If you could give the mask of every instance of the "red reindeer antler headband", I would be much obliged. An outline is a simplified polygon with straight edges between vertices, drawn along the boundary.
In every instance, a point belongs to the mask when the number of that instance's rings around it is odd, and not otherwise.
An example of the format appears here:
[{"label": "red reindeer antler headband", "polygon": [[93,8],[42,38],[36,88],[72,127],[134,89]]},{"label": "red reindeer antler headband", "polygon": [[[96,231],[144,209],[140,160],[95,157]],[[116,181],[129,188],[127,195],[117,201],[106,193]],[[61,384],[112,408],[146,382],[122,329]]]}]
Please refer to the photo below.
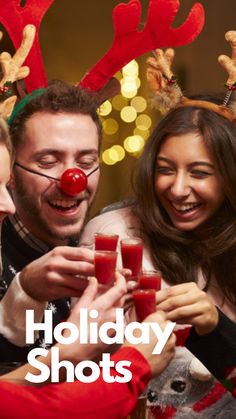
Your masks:
[{"label": "red reindeer antler headband", "polygon": [[[138,31],[141,13],[141,6],[139,0],[130,0],[127,4],[121,3],[116,6],[113,11],[114,35],[114,40],[112,46],[102,59],[86,74],[79,84],[85,87],[98,92],[108,83],[115,73],[131,60],[151,50],[162,47],[184,45],[191,42],[198,36],[202,29],[204,22],[204,10],[202,5],[197,3],[193,6],[185,22],[179,28],[172,28],[171,25],[179,9],[179,0],[150,0],[147,21],[142,31]],[[35,26],[36,30],[35,40],[25,62],[30,69],[30,74],[25,80],[26,89],[28,93],[36,89],[47,86],[47,81],[41,55],[38,37],[39,28],[44,15],[54,1],[52,0],[34,0],[26,1],[24,6],[20,6],[20,0],[0,0],[0,20],[8,32],[16,49],[20,46],[23,30],[27,23]]]},{"label": "red reindeer antler headband", "polygon": [[[126,64],[144,53],[159,47],[164,47],[170,45],[177,46],[186,44],[194,40],[201,30],[204,22],[204,12],[202,6],[197,3],[192,8],[186,21],[178,28],[172,28],[171,25],[179,8],[179,0],[150,0],[147,21],[143,30],[138,31],[141,13],[141,6],[139,0],[131,0],[126,4],[118,4],[113,11],[114,33],[114,40],[112,45],[105,55],[86,75],[79,84],[88,89],[97,91],[100,97],[100,103],[109,97],[118,91],[111,81],[114,74]],[[20,5],[19,0],[0,0],[0,20],[7,29],[17,51],[15,56],[21,67],[27,55],[26,63],[30,68],[30,75],[26,78],[25,83],[28,93],[22,101],[17,104],[8,122],[12,123],[15,117],[32,97],[42,93],[42,88],[48,86],[40,51],[38,37],[38,33],[41,21],[45,13],[54,0],[31,0],[29,6],[27,0],[24,6]],[[66,195],[75,196],[86,187],[87,177],[79,168],[66,170],[60,179],[54,178],[55,181],[60,181],[60,187]],[[31,44],[25,41],[20,45],[23,30],[27,24],[36,29],[35,40],[30,51],[20,59],[21,53],[26,50],[25,45]],[[23,76],[22,68],[20,72],[15,71],[14,76],[9,80],[11,84]],[[12,61],[10,56],[10,61],[2,61],[3,72]],[[16,163],[21,169],[31,171],[31,169]],[[34,175],[49,176],[33,171]],[[3,88],[8,87],[3,79]],[[6,93],[3,89],[2,96]]]}]

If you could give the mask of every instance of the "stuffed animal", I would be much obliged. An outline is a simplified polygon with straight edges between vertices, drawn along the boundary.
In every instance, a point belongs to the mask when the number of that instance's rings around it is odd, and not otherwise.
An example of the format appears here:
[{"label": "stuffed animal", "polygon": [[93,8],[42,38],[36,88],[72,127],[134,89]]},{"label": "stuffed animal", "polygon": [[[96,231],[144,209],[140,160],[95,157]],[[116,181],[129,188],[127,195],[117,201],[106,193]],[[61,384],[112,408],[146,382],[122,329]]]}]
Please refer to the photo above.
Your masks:
[{"label": "stuffed animal", "polygon": [[236,418],[236,401],[232,396],[211,374],[196,357],[193,356],[186,348],[178,347],[176,351],[176,356],[163,373],[159,376],[150,381],[146,390],[148,411],[147,416],[148,419],[168,419],[172,418],[177,419],[234,419]]}]

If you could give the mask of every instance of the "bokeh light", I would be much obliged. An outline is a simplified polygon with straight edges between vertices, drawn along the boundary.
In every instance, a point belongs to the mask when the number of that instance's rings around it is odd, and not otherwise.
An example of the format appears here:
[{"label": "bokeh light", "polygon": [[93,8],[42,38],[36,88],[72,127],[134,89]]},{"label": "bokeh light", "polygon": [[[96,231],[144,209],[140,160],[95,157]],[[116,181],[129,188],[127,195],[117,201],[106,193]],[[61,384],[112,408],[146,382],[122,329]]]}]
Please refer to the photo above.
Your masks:
[{"label": "bokeh light", "polygon": [[138,135],[142,137],[145,141],[149,138],[150,132],[150,130],[146,129],[147,130],[142,130],[136,127],[133,131],[134,136],[135,135]]},{"label": "bokeh light", "polygon": [[121,111],[122,108],[128,104],[128,99],[121,95],[116,95],[112,100],[112,105],[115,110],[120,111]]},{"label": "bokeh light", "polygon": [[130,104],[135,108],[137,112],[143,112],[147,107],[147,102],[145,98],[141,96],[137,96],[132,99]]},{"label": "bokeh light", "polygon": [[102,124],[104,133],[108,135],[113,135],[118,131],[119,127],[119,125],[117,121],[113,118],[109,118],[105,120],[104,120]]},{"label": "bokeh light", "polygon": [[137,135],[127,137],[124,141],[124,147],[127,152],[133,154],[131,153],[136,153],[141,151],[144,145],[144,140],[141,136]]},{"label": "bokeh light", "polygon": [[113,165],[117,162],[118,154],[116,150],[113,150],[110,148],[106,150],[102,153],[102,160],[105,164],[109,165]]},{"label": "bokeh light", "polygon": [[136,60],[133,60],[130,62],[122,68],[122,72],[123,76],[132,76],[134,77],[138,75],[139,70],[139,66]]},{"label": "bokeh light", "polygon": [[117,161],[119,161],[123,160],[125,156],[125,152],[124,148],[120,145],[115,145],[111,147],[111,149],[116,151],[117,153]]},{"label": "bokeh light", "polygon": [[142,114],[138,116],[135,122],[136,123],[136,127],[142,130],[145,130],[150,128],[152,124],[152,121],[149,115],[145,114]]},{"label": "bokeh light", "polygon": [[137,116],[137,112],[135,108],[131,106],[126,106],[121,110],[120,115],[122,120],[128,123],[134,122]]},{"label": "bokeh light", "polygon": [[99,107],[98,112],[98,114],[101,116],[106,116],[110,114],[112,110],[112,105],[110,101],[108,100],[107,100]]}]

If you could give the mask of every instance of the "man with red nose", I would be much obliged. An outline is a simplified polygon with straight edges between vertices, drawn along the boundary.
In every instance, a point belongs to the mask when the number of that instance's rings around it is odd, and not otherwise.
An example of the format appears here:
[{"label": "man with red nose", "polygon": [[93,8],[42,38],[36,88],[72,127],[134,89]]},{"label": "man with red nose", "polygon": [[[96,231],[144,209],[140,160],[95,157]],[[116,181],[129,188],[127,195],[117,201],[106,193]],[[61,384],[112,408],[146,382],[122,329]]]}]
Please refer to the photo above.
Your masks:
[{"label": "man with red nose", "polygon": [[[35,321],[41,321],[44,308],[49,308],[53,311],[55,324],[68,317],[69,297],[79,297],[86,285],[86,277],[94,274],[93,263],[93,252],[88,249],[76,247],[82,229],[89,209],[95,197],[99,179],[99,153],[101,138],[101,125],[97,112],[98,103],[96,95],[58,81],[27,99],[24,105],[15,110],[10,121],[10,131],[15,149],[15,162],[11,184],[12,196],[17,212],[5,220],[2,227],[2,256],[3,268],[1,288],[3,296],[0,307],[0,354],[0,361],[24,361],[31,347],[25,347],[25,309],[35,309]],[[35,346],[44,346],[44,342],[39,338]],[[10,309],[14,304],[14,310]]]}]

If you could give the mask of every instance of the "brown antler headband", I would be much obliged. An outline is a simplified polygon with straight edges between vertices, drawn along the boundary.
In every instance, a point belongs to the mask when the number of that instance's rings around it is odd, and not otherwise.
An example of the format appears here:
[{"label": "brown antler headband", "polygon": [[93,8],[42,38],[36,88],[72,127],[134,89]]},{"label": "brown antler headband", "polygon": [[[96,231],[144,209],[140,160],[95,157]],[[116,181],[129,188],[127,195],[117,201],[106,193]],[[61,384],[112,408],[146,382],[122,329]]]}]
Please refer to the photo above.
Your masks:
[{"label": "brown antler headband", "polygon": [[[22,66],[31,49],[35,37],[36,29],[34,26],[29,24],[24,28],[22,36],[22,41],[19,47],[16,51],[13,57],[7,52],[2,52],[0,55],[0,62],[2,73],[2,78],[0,81],[0,93],[4,100],[0,104],[0,115],[5,119],[9,117],[16,102],[17,97],[14,93],[13,84],[17,81],[23,79],[28,76],[30,71],[28,66]],[[0,38],[1,40],[2,33]]]},{"label": "brown antler headband", "polygon": [[154,107],[159,110],[164,114],[168,112],[171,109],[181,106],[198,106],[209,109],[223,116],[232,122],[236,122],[236,104],[233,102],[229,104],[229,100],[232,93],[236,88],[236,31],[228,31],[225,36],[226,40],[230,43],[232,50],[232,57],[221,55],[218,59],[219,63],[225,68],[229,76],[226,84],[227,90],[227,94],[221,106],[214,103],[206,101],[188,99],[188,98],[184,96],[176,81],[176,79],[171,70],[171,66],[174,58],[174,49],[167,49],[165,52],[159,49],[154,52],[154,57],[149,57],[147,60],[147,79],[149,86],[154,93],[152,102]]}]

